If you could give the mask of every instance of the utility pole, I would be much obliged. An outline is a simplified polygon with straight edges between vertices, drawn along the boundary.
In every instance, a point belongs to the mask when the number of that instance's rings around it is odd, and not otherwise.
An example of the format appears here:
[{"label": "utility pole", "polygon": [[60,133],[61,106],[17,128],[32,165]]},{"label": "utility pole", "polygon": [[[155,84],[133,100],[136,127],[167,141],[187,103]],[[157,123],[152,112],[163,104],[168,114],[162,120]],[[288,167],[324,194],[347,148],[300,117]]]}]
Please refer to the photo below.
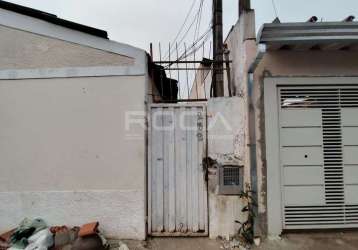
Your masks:
[{"label": "utility pole", "polygon": [[223,51],[224,53],[223,45],[223,5],[222,0],[213,0],[213,77],[212,81],[213,95],[215,97],[224,97],[224,83],[223,62]]}]

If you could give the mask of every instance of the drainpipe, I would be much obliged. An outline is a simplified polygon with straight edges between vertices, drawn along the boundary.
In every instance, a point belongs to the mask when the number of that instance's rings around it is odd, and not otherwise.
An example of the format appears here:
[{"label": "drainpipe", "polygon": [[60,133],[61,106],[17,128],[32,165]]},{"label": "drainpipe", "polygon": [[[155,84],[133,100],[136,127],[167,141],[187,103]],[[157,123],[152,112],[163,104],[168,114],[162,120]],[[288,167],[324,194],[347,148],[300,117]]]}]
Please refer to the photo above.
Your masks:
[{"label": "drainpipe", "polygon": [[[266,52],[266,44],[258,44],[258,51],[256,57],[254,61],[251,65],[248,72],[247,81],[248,87],[247,85],[248,93],[248,107],[249,111],[248,124],[249,136],[250,158],[250,168],[251,188],[253,192],[253,196],[254,200],[258,203],[258,194],[257,175],[256,146],[257,148],[256,141],[256,127],[255,108],[255,104],[253,99],[254,77],[254,72],[264,56]],[[261,233],[259,229],[259,223],[257,219],[254,221],[254,236],[259,237]],[[254,206],[254,211],[256,218],[258,218],[258,206]]]}]

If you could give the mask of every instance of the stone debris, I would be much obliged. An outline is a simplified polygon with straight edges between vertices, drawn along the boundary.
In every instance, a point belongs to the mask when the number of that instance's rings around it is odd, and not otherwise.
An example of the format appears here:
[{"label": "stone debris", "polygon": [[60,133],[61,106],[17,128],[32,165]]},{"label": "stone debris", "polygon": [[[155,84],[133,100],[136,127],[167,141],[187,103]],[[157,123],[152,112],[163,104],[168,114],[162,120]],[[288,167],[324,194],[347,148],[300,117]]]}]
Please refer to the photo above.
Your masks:
[{"label": "stone debris", "polygon": [[79,237],[82,237],[94,235],[98,233],[99,222],[94,222],[92,223],[86,224],[81,227],[79,233],[78,232]]},{"label": "stone debris", "polygon": [[[44,220],[39,218],[33,220],[26,218],[17,227],[0,235],[0,250],[48,250],[46,249],[55,250],[106,250],[110,248],[105,238],[99,230],[99,222],[94,222],[86,224],[80,227],[76,227],[70,228],[66,226],[58,226],[48,227]],[[125,244],[119,249],[124,250],[128,250],[128,248]]]},{"label": "stone debris", "polygon": [[257,237],[254,239],[254,243],[256,246],[260,246],[261,242],[261,238]]},{"label": "stone debris", "polygon": [[251,246],[246,244],[245,242],[239,239],[234,239],[236,238],[229,240],[225,240],[221,239],[222,242],[221,249],[228,250],[250,250],[251,248]]},{"label": "stone debris", "polygon": [[45,229],[41,231],[40,231],[28,238],[28,244],[25,249],[26,250],[46,250],[54,244],[53,235],[50,231],[49,229]]},{"label": "stone debris", "polygon": [[129,250],[128,246],[124,243],[122,242],[120,242],[120,246],[119,246],[118,250]]}]

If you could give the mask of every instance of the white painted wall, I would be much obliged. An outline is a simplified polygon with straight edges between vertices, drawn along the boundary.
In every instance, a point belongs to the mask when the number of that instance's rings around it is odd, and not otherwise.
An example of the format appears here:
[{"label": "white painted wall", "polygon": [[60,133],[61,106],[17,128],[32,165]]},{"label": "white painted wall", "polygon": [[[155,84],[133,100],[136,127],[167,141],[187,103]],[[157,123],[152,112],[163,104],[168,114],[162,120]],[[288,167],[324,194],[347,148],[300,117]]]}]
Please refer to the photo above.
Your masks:
[{"label": "white painted wall", "polygon": [[99,220],[107,234],[115,237],[143,239],[145,235],[145,131],[143,126],[133,126],[126,130],[125,120],[127,111],[138,111],[144,115],[145,76],[135,77],[108,77],[12,80],[0,80],[0,164],[1,168],[0,183],[0,231],[13,227],[25,217],[41,216],[52,225],[78,225],[94,220]]}]

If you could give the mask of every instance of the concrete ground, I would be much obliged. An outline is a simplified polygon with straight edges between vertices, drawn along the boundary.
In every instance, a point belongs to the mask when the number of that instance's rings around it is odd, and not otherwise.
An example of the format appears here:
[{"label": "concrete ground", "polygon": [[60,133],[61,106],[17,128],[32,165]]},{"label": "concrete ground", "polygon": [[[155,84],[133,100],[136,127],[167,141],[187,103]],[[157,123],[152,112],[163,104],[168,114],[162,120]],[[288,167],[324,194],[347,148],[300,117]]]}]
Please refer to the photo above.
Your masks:
[{"label": "concrete ground", "polygon": [[289,234],[282,237],[282,239],[276,239],[266,240],[263,244],[258,247],[254,247],[253,250],[358,250],[358,232],[332,233],[325,233],[319,232],[321,233],[299,234]]},{"label": "concrete ground", "polygon": [[[299,234],[289,234],[282,237],[282,239],[268,239],[262,242],[260,246],[253,246],[251,250],[358,250],[358,232],[332,233],[321,233]],[[206,238],[152,238],[145,242],[131,241],[124,241],[130,250],[212,250],[231,249],[229,243],[218,240],[210,240]],[[114,246],[112,249],[118,250],[118,246]],[[240,250],[245,248],[233,248]]]}]

